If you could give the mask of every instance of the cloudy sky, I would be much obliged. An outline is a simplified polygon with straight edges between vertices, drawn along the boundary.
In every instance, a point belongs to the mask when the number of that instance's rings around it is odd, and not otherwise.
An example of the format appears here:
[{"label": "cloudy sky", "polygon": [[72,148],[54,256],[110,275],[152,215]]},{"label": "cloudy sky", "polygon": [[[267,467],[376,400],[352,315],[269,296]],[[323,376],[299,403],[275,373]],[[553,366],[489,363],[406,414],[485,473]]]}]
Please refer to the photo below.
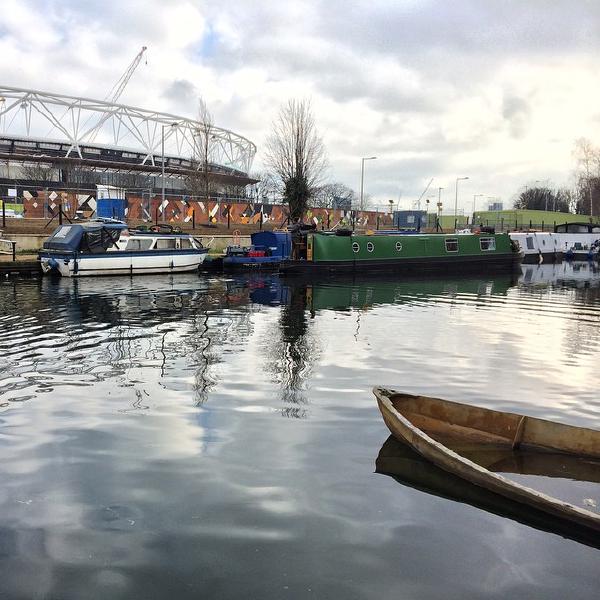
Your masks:
[{"label": "cloudy sky", "polygon": [[263,144],[279,106],[289,98],[309,97],[330,158],[329,178],[359,189],[361,156],[378,156],[367,164],[365,188],[382,205],[401,196],[401,207],[410,208],[432,177],[432,203],[441,186],[445,208],[453,206],[455,178],[468,175],[469,180],[461,182],[459,204],[470,210],[474,194],[500,198],[507,204],[518,189],[537,180],[555,185],[570,184],[574,168],[573,145],[577,137],[600,138],[600,60],[600,4],[595,0],[472,0],[319,1],[105,0],[2,0],[0,7],[0,63],[2,84],[103,99],[143,44],[148,46],[147,64],[141,64],[121,99],[123,103],[194,117],[200,94],[206,99],[217,124],[248,137],[259,146],[254,169],[261,169]]}]

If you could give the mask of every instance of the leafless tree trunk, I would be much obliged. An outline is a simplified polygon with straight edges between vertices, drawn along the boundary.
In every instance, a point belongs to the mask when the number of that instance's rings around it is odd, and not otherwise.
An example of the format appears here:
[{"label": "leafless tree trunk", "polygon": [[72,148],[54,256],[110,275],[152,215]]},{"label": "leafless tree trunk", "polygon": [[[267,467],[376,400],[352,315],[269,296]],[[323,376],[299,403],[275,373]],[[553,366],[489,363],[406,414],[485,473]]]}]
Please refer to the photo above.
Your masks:
[{"label": "leafless tree trunk", "polygon": [[600,150],[596,147],[586,138],[580,138],[575,143],[575,148],[574,153],[578,163],[579,179],[578,185],[579,189],[586,189],[588,198],[589,214],[594,215],[594,200],[593,195],[594,181],[600,177]]},{"label": "leafless tree trunk", "polygon": [[191,195],[196,196],[203,196],[208,201],[210,197],[212,184],[210,168],[211,154],[214,136],[214,126],[212,116],[203,98],[199,98],[198,105],[198,113],[197,118],[199,125],[195,132],[195,145],[191,161],[191,165],[194,173],[189,175],[186,180],[186,186]]},{"label": "leafless tree trunk", "polygon": [[289,217],[292,222],[301,220],[313,191],[321,180],[327,167],[327,160],[324,146],[317,132],[310,102],[306,100],[290,100],[281,109],[272,126],[272,131],[266,142],[266,164],[276,174],[280,181],[284,198],[289,208]]}]

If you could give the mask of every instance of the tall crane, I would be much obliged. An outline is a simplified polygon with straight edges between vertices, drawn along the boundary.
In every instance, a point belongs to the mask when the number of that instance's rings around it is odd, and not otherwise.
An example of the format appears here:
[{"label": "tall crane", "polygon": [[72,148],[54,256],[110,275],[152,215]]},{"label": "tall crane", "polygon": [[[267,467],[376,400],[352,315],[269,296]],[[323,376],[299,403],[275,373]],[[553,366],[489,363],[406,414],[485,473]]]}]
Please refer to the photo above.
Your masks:
[{"label": "tall crane", "polygon": [[[143,46],[121,77],[115,84],[103,101],[109,102],[114,104],[119,99],[132,76],[142,59],[147,49],[147,46]],[[106,120],[110,118],[111,114],[107,112],[99,119],[97,123],[85,131],[81,134],[81,139],[85,139],[89,143],[93,142]],[[82,129],[88,124],[87,120]]]},{"label": "tall crane", "polygon": [[147,46],[143,46],[121,77],[116,83],[105,98],[104,100],[115,104],[122,94],[133,74],[141,61],[143,56],[147,49]]}]

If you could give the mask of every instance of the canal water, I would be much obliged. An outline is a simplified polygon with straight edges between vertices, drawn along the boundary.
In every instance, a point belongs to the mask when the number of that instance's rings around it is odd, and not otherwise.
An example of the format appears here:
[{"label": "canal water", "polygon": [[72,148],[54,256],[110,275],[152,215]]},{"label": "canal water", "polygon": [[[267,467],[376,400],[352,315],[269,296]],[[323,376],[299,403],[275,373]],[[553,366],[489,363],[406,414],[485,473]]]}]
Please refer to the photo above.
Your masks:
[{"label": "canal water", "polygon": [[[389,436],[370,390],[375,384],[600,429],[600,275],[587,265],[526,266],[521,276],[476,279],[287,281],[273,276],[195,276],[3,281],[0,293],[0,599],[283,598],[406,599],[597,598],[600,585],[600,551],[591,545],[479,507],[419,484],[376,472],[376,462]],[[600,491],[587,487],[575,492],[573,501],[591,510],[600,505]],[[553,481],[543,481],[545,491],[552,491]]]}]

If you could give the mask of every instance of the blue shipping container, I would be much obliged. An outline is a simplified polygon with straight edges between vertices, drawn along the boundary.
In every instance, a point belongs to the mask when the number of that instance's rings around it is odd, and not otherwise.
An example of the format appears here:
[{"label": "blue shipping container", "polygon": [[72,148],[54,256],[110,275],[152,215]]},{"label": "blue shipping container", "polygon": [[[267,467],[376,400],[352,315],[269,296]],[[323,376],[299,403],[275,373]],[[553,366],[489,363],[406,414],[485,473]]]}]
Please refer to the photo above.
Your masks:
[{"label": "blue shipping container", "polygon": [[412,229],[419,230],[427,225],[427,215],[426,211],[412,210],[404,210],[402,211],[394,211],[393,218],[394,227],[405,229]]},{"label": "blue shipping container", "polygon": [[104,218],[125,219],[125,210],[127,206],[127,200],[123,199],[102,198],[97,200],[97,216]]}]

